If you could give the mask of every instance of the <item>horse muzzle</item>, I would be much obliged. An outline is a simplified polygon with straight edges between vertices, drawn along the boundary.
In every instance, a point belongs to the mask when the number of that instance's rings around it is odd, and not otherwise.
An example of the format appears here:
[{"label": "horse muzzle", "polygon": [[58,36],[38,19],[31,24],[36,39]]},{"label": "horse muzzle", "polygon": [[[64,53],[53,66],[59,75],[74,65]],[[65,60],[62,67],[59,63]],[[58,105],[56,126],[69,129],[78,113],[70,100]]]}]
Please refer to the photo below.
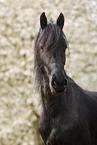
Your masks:
[{"label": "horse muzzle", "polygon": [[50,86],[52,94],[57,95],[62,95],[66,92],[67,86],[67,80],[63,75],[63,78],[62,76],[60,80],[60,77],[58,80],[56,76],[53,76],[51,82]]}]

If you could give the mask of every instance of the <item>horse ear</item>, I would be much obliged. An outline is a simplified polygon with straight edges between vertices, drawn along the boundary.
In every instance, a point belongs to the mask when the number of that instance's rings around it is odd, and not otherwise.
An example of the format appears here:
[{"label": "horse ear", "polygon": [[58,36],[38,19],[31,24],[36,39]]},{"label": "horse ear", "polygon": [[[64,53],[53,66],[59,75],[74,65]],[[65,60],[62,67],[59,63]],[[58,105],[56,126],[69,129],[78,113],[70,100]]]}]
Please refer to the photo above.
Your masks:
[{"label": "horse ear", "polygon": [[47,19],[44,12],[43,12],[40,17],[40,23],[42,30],[47,24]]},{"label": "horse ear", "polygon": [[58,18],[57,17],[57,22],[56,22],[58,26],[62,29],[64,25],[64,16],[61,12]]}]

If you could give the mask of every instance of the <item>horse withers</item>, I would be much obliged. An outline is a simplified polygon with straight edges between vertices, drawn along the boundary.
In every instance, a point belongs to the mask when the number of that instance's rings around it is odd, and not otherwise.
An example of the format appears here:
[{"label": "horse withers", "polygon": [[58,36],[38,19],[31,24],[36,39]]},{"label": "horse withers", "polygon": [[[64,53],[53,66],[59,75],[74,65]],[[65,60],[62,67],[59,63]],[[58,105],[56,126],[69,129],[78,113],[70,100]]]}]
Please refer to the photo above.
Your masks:
[{"label": "horse withers", "polygon": [[45,145],[97,145],[97,92],[93,92],[87,91],[78,86],[66,73],[64,69],[65,62],[66,58],[65,53],[67,46],[68,48],[68,43],[65,35],[62,30],[64,25],[64,17],[62,13],[61,12],[59,16],[57,19],[56,23],[51,23],[53,22],[48,23],[47,20],[45,13],[43,12],[40,17],[40,26],[41,26],[36,39],[35,44],[34,57],[35,55],[35,61],[34,65],[37,83],[38,88],[39,88],[42,101],[42,112],[40,117],[39,130],[42,137],[44,141]]}]

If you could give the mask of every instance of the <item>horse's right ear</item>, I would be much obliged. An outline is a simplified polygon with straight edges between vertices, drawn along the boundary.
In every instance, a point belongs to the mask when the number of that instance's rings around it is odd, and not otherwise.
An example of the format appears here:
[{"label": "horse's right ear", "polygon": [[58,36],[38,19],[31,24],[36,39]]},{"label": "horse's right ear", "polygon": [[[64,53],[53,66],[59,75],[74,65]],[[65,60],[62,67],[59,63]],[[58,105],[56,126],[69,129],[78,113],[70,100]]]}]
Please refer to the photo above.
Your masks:
[{"label": "horse's right ear", "polygon": [[45,13],[43,12],[40,17],[40,23],[42,30],[47,24],[47,19]]}]

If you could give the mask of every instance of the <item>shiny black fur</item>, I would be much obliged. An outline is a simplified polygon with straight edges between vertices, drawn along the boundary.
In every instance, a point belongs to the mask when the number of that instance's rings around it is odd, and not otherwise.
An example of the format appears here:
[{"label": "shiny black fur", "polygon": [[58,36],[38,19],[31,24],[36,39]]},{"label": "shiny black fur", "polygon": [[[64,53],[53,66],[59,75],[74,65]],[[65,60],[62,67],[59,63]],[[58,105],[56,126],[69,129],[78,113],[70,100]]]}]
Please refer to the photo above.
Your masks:
[{"label": "shiny black fur", "polygon": [[[52,23],[47,23],[47,19],[44,12],[43,14],[42,12],[40,19],[40,23],[41,27],[37,36],[35,43],[35,48],[34,52],[35,60],[35,64],[34,64],[37,83],[41,95],[43,108],[42,111],[40,118],[39,129],[41,135],[44,141],[45,145],[97,145],[97,92],[93,92],[87,91],[78,86],[66,73],[64,69],[65,61],[65,51],[67,47],[68,44],[65,36],[62,30],[64,23],[64,17],[62,13],[60,15],[57,20],[56,24]],[[52,89],[52,83],[51,83],[54,75],[56,76],[57,80],[58,83],[62,83],[63,78],[64,79],[66,91],[62,94],[58,94],[58,92],[56,89],[56,94],[53,93],[51,89]],[[60,88],[62,86],[58,86],[60,90]]]}]

